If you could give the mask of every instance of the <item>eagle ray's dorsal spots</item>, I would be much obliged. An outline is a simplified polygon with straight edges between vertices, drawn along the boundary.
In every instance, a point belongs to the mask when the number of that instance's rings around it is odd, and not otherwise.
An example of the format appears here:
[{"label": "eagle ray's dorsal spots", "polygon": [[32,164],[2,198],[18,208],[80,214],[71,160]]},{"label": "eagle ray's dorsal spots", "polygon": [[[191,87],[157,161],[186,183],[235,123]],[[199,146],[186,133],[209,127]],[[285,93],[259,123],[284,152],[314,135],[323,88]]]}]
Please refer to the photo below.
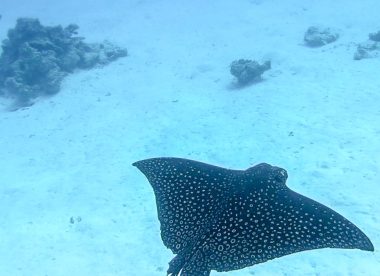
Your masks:
[{"label": "eagle ray's dorsal spots", "polygon": [[242,268],[300,251],[329,247],[334,248],[356,248],[373,252],[373,245],[363,232],[344,217],[323,205],[291,190],[286,186],[287,172],[283,169],[263,163],[242,171],[225,169],[195,161],[177,158],[153,158],[134,163],[147,177],[153,188],[156,198],[158,217],[161,224],[161,236],[164,243],[177,255],[169,264],[168,275],[199,276],[208,276],[211,270],[222,271],[229,271]]}]

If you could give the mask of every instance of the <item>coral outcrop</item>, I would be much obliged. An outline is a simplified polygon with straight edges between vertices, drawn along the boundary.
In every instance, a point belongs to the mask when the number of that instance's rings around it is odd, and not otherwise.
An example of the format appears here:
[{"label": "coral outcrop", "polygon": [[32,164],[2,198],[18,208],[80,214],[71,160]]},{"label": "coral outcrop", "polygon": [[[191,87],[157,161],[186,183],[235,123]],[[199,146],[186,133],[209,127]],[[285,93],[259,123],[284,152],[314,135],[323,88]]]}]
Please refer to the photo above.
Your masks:
[{"label": "coral outcrop", "polygon": [[367,36],[370,38],[366,41],[362,43],[358,44],[357,49],[354,55],[354,60],[359,60],[367,58],[375,58],[380,56],[380,31],[378,31],[374,33],[371,33]]},{"label": "coral outcrop", "polygon": [[307,30],[304,36],[304,40],[306,45],[310,47],[318,47],[331,43],[335,41],[339,38],[339,34],[337,32],[330,28],[317,26],[312,26],[307,29]]},{"label": "coral outcrop", "polygon": [[239,84],[241,85],[245,85],[255,81],[260,80],[263,73],[271,68],[271,64],[269,60],[260,65],[257,61],[245,59],[239,59],[241,60],[236,60],[231,63],[230,70],[231,74],[237,78]]},{"label": "coral outcrop", "polygon": [[2,54],[0,57],[0,94],[6,96],[14,98],[18,106],[24,106],[31,105],[37,97],[55,94],[59,92],[62,79],[68,74],[73,72],[77,69],[87,69],[92,68],[97,65],[105,65],[119,58],[127,55],[127,49],[116,47],[108,42],[88,44],[84,42],[84,38],[77,36],[78,26],[72,23],[66,27],[59,26],[47,27],[41,25],[38,19],[28,18],[20,18],[17,21],[16,27],[8,31],[8,38],[3,41],[2,48]]}]

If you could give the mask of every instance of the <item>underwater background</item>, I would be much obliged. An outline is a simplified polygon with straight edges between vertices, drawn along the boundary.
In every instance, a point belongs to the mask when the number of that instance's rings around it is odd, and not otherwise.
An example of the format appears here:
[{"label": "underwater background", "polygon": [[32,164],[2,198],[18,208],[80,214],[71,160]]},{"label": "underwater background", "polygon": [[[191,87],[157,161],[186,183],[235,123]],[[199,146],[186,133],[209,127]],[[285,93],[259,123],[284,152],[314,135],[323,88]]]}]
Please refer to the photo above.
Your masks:
[{"label": "underwater background", "polygon": [[[78,24],[78,33],[89,42],[109,41],[128,50],[128,55],[105,66],[75,71],[62,81],[59,93],[39,99],[33,105],[10,111],[8,98],[0,98],[0,169],[0,275],[166,275],[167,263],[174,255],[162,244],[153,190],[142,175],[131,164],[137,160],[161,156],[174,156],[193,159],[228,168],[243,169],[262,162],[283,167],[290,173],[287,186],[332,208],[357,225],[369,236],[375,247],[374,253],[357,250],[325,249],[301,252],[240,270],[222,273],[211,271],[214,275],[380,275],[380,256],[377,250],[380,242],[380,154],[380,56],[361,60],[353,60],[358,44],[368,40],[368,34],[380,30],[379,14],[380,2],[376,0],[349,1],[305,0],[178,1],[160,0],[90,1],[2,0],[0,4],[0,38],[5,39],[20,17],[38,18],[43,26]],[[231,62],[242,58],[262,61],[271,60],[271,69],[263,74],[262,81],[239,87],[230,72]],[[335,42],[319,47],[308,47],[304,41],[305,30],[314,25],[322,25],[336,29],[340,36]]]}]

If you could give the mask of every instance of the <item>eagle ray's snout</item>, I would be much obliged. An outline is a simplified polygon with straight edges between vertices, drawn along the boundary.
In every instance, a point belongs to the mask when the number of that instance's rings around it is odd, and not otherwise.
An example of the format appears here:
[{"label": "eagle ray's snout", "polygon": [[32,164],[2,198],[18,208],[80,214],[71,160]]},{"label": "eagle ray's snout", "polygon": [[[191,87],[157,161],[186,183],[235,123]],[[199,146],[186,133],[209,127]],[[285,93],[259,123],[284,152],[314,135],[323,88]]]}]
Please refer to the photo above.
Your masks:
[{"label": "eagle ray's snout", "polygon": [[282,183],[285,183],[288,177],[287,171],[285,169],[278,167],[273,167],[274,175],[275,180]]}]

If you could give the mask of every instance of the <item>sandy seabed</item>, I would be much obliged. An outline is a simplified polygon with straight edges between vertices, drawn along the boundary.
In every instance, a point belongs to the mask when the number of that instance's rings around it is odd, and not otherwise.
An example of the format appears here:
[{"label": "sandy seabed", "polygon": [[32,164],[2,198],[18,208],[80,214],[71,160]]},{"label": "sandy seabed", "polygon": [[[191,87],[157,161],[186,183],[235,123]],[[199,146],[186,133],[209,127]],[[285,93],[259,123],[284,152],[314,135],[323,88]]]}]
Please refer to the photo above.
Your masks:
[{"label": "sandy seabed", "polygon": [[[194,159],[229,168],[244,169],[257,163],[265,162],[287,168],[289,175],[288,186],[334,209],[356,224],[371,238],[376,250],[380,242],[380,186],[380,79],[379,74],[380,58],[357,61],[353,60],[356,44],[365,41],[369,32],[380,30],[379,16],[380,2],[375,0],[349,1],[308,0],[176,1],[163,0],[147,1],[95,1],[1,0],[0,38],[4,38],[19,17],[37,17],[45,25],[77,23],[80,27],[79,33],[89,42],[99,42],[106,39],[129,50],[129,56],[102,68],[77,72],[64,80],[60,94],[39,101],[34,106],[13,112],[1,111],[0,116],[0,275],[92,276],[97,275],[164,275],[172,255],[161,242],[153,192],[145,178],[130,163],[150,157],[174,156]],[[213,275],[380,275],[380,254],[355,250],[322,249],[295,254],[241,270]],[[272,60],[272,69],[264,74],[264,81],[238,89],[229,71],[229,63],[238,58]],[[303,45],[303,33],[313,23],[337,28],[341,35],[338,41],[320,48],[308,48]]]}]

